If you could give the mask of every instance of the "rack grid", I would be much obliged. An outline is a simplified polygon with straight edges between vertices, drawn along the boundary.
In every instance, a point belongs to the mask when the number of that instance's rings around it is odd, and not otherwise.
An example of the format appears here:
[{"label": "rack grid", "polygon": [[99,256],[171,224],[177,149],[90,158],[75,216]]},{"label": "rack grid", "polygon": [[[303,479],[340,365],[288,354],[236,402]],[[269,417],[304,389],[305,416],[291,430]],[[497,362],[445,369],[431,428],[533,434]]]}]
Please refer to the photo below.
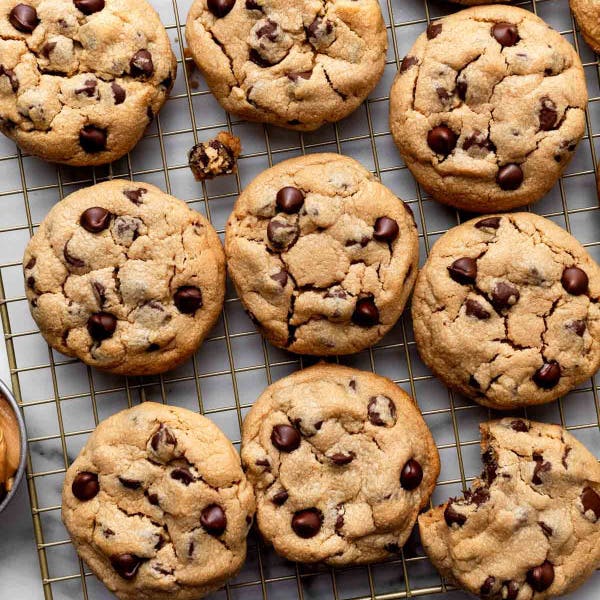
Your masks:
[{"label": "rack grid", "polygon": [[[115,176],[153,183],[208,216],[222,237],[225,223],[240,190],[260,171],[286,158],[312,152],[332,151],[350,155],[362,162],[414,209],[419,230],[422,263],[436,238],[469,216],[435,203],[422,193],[398,155],[388,128],[388,89],[404,55],[429,21],[460,8],[441,0],[380,0],[388,32],[389,48],[384,76],[370,98],[349,118],[311,134],[302,134],[233,119],[220,108],[185,53],[185,18],[192,0],[150,0],[164,22],[178,59],[178,76],[171,97],[136,149],[119,161],[94,170],[52,166],[22,153],[9,139],[0,140],[0,308],[13,389],[23,411],[28,429],[27,480],[45,600],[106,600],[113,597],[79,560],[60,520],[60,494],[65,471],[99,421],[124,408],[146,400],[170,403],[202,412],[222,428],[238,448],[242,418],[266,385],[315,361],[273,348],[262,339],[244,312],[232,286],[228,285],[225,307],[217,326],[199,351],[183,367],[159,377],[123,378],[98,372],[48,349],[30,316],[23,289],[21,257],[26,243],[53,204],[75,190]],[[336,569],[321,566],[292,564],[280,558],[252,532],[249,540],[248,561],[239,575],[210,599],[345,599],[389,600],[416,597],[464,599],[467,595],[446,585],[426,558],[415,532],[397,558],[376,565]],[[466,488],[480,470],[478,423],[496,414],[447,390],[426,369],[417,355],[408,310],[380,345],[338,362],[386,375],[415,397],[439,447],[443,469],[431,502],[438,503]],[[595,173],[600,141],[600,66],[597,58],[577,33],[567,0],[541,0],[516,3],[542,17],[575,44],[584,64],[590,96],[586,134],[564,176],[547,197],[530,208],[564,226],[581,241],[596,260],[600,260],[600,222]],[[548,422],[562,423],[600,458],[600,402],[595,377],[558,402],[513,413]],[[241,137],[244,149],[237,174],[199,185],[188,170],[186,154],[193,144],[226,129]],[[599,570],[574,598],[588,598],[600,592]]]}]

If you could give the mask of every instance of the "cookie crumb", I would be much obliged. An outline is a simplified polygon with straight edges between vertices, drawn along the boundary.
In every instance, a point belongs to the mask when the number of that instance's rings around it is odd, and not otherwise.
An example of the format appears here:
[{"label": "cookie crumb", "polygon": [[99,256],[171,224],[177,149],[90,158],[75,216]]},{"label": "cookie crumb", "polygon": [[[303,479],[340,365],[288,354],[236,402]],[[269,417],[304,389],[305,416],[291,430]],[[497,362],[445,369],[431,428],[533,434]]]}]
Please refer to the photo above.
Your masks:
[{"label": "cookie crumb", "polygon": [[189,154],[189,165],[197,181],[201,181],[214,178],[216,176],[235,173],[237,172],[237,165],[236,161],[241,152],[241,143],[239,138],[227,132],[220,132],[216,137],[208,141],[197,144],[192,148]]}]

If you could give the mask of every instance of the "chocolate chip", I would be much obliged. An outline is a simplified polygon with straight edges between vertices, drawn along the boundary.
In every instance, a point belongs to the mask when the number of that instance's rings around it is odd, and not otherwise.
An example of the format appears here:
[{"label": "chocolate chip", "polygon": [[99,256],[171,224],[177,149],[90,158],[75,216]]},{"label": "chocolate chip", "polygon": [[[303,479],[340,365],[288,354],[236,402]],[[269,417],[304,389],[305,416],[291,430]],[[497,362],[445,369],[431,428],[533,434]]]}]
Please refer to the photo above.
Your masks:
[{"label": "chocolate chip", "polygon": [[331,461],[335,464],[339,466],[344,466],[350,463],[354,460],[355,456],[354,452],[351,451],[347,453],[336,453],[330,456],[329,457]]},{"label": "chocolate chip", "polygon": [[51,53],[55,48],[57,44],[56,42],[46,42],[42,48],[42,53],[45,58],[49,59]]},{"label": "chocolate chip", "polygon": [[561,375],[561,366],[555,361],[550,361],[544,363],[536,372],[533,377],[533,381],[540,387],[544,389],[551,389],[559,382]]},{"label": "chocolate chip", "polygon": [[407,490],[413,490],[419,486],[423,478],[423,471],[419,462],[411,458],[406,463],[402,469],[400,480],[402,487]]},{"label": "chocolate chip", "polygon": [[192,286],[183,286],[178,289],[174,295],[174,304],[181,313],[186,314],[192,314],[194,313],[203,306],[202,292],[199,288]]},{"label": "chocolate chip", "polygon": [[7,68],[0,64],[0,76],[6,76],[9,80],[13,92],[17,92],[19,86],[19,82],[14,70]]},{"label": "chocolate chip", "polygon": [[[266,68],[274,65],[272,63],[261,56],[259,52],[255,49],[251,47],[249,54],[249,59],[260,67]],[[249,90],[247,93],[249,94]]]},{"label": "chocolate chip", "polygon": [[258,3],[256,0],[245,0],[245,5],[246,9],[251,10],[258,10],[262,12],[262,8]]},{"label": "chocolate chip", "polygon": [[370,327],[379,323],[379,311],[372,296],[370,296],[357,300],[355,309],[352,316],[352,322],[363,327]]},{"label": "chocolate chip", "polygon": [[117,318],[112,314],[105,312],[97,312],[99,313],[92,314],[88,320],[87,324],[87,328],[90,335],[95,341],[101,341],[112,337],[116,329],[117,323]]},{"label": "chocolate chip", "polygon": [[111,85],[111,89],[113,94],[114,100],[115,105],[120,105],[125,101],[126,97],[126,92],[124,88],[114,81]]},{"label": "chocolate chip", "polygon": [[558,119],[558,115],[555,103],[548,97],[541,98],[541,106],[539,114],[540,130],[545,131],[555,130]]},{"label": "chocolate chip", "polygon": [[289,425],[283,424],[273,426],[271,437],[271,442],[276,448],[282,452],[290,453],[298,448],[301,442],[301,436],[297,429]]},{"label": "chocolate chip", "polygon": [[123,191],[123,194],[133,203],[138,206],[142,204],[141,197],[147,193],[147,189],[143,188],[138,188],[136,189]]},{"label": "chocolate chip", "polygon": [[496,180],[500,188],[505,191],[513,191],[519,188],[523,182],[524,176],[523,172],[520,166],[516,164],[508,164],[501,167],[498,172]]},{"label": "chocolate chip", "polygon": [[286,270],[282,269],[281,271],[270,276],[272,280],[273,280],[279,284],[284,289],[286,285],[288,280],[288,274]]},{"label": "chocolate chip", "polygon": [[202,510],[200,520],[201,525],[208,534],[215,536],[220,536],[225,530],[227,526],[227,519],[224,511],[218,504],[211,504]]},{"label": "chocolate chip", "polygon": [[74,0],[75,7],[83,13],[89,15],[101,11],[105,6],[105,0]]},{"label": "chocolate chip", "polygon": [[570,453],[572,449],[570,446],[566,446],[564,450],[562,460],[562,464],[565,469],[568,469],[568,465],[567,460]]},{"label": "chocolate chip", "polygon": [[387,552],[391,553],[396,554],[400,553],[401,548],[400,547],[397,543],[391,542],[393,543],[389,543],[385,544],[384,548]]},{"label": "chocolate chip", "polygon": [[514,581],[503,582],[503,586],[506,591],[506,596],[503,591],[502,598],[506,600],[516,600],[518,596],[519,590],[520,588],[518,583]]},{"label": "chocolate chip", "polygon": [[117,555],[111,557],[111,564],[115,571],[123,578],[127,580],[130,580],[134,578],[143,560],[143,559],[133,554],[126,553]]},{"label": "chocolate chip", "polygon": [[150,440],[150,444],[152,448],[155,452],[158,452],[161,446],[172,446],[173,450],[177,445],[177,441],[175,437],[169,429],[162,423],[161,423],[158,430],[153,435]]},{"label": "chocolate chip", "polygon": [[154,72],[154,67],[151,53],[146,49],[139,49],[133,56],[130,61],[130,70],[131,76],[148,78],[152,76]]},{"label": "chocolate chip", "polygon": [[491,32],[492,36],[504,47],[508,47],[513,46],[519,42],[520,38],[518,34],[517,26],[511,23],[501,22],[493,25]]},{"label": "chocolate chip", "polygon": [[302,191],[297,188],[290,186],[282,187],[277,193],[276,198],[276,203],[279,209],[288,214],[298,213],[304,202],[304,195]]},{"label": "chocolate chip", "polygon": [[537,523],[543,531],[544,533],[547,537],[551,537],[553,534],[553,529],[545,523],[541,521]]},{"label": "chocolate chip", "polygon": [[109,211],[101,207],[91,207],[83,212],[80,218],[80,224],[83,228],[92,233],[98,233],[108,228],[110,224],[111,214]]},{"label": "chocolate chip", "polygon": [[148,500],[150,504],[154,506],[158,506],[159,505],[159,501],[158,496],[156,493],[153,493],[148,495]]},{"label": "chocolate chip", "polygon": [[596,520],[600,519],[600,496],[595,490],[590,487],[585,487],[581,495],[581,500],[584,510],[584,514],[590,511],[594,514]]},{"label": "chocolate chip", "polygon": [[82,260],[70,254],[68,248],[68,241],[64,246],[63,251],[63,255],[67,263],[72,266],[78,268],[84,267],[86,263]]},{"label": "chocolate chip", "polygon": [[270,467],[270,463],[268,459],[259,459],[255,461],[255,465],[259,466]]},{"label": "chocolate chip", "polygon": [[73,481],[71,489],[74,496],[81,501],[88,501],[94,498],[98,494],[100,489],[98,475],[94,473],[83,471],[76,475]]},{"label": "chocolate chip", "polygon": [[430,40],[435,38],[441,33],[442,29],[442,24],[440,23],[430,23],[428,26],[426,31],[427,39]]},{"label": "chocolate chip", "polygon": [[461,80],[457,80],[456,89],[456,91],[458,95],[460,100],[465,101],[467,93],[468,87],[467,81],[464,79],[459,79]]},{"label": "chocolate chip", "polygon": [[9,13],[9,20],[12,26],[18,30],[25,33],[32,33],[39,23],[37,13],[35,8],[29,5],[20,3],[16,5]]},{"label": "chocolate chip", "polygon": [[520,419],[515,420],[511,421],[511,427],[514,431],[521,432],[528,432],[529,430],[529,425],[524,421]]},{"label": "chocolate chip", "polygon": [[566,328],[574,332],[578,337],[583,337],[586,329],[586,322],[583,320],[572,320],[565,324]]},{"label": "chocolate chip", "polygon": [[374,227],[374,238],[379,241],[390,243],[396,239],[399,233],[399,226],[395,220],[386,216],[383,216],[376,219]]},{"label": "chocolate chip", "polygon": [[400,71],[402,73],[406,71],[412,67],[418,64],[418,60],[416,57],[412,56],[406,56],[403,60],[401,64]]},{"label": "chocolate chip", "polygon": [[468,385],[476,389],[481,389],[481,385],[479,383],[473,375],[470,375]]},{"label": "chocolate chip", "polygon": [[500,225],[501,217],[487,217],[477,222],[474,226],[479,229],[492,229],[497,230]]},{"label": "chocolate chip", "polygon": [[481,478],[484,478],[489,485],[496,479],[497,475],[498,464],[495,455],[494,451],[489,447],[482,455],[482,459],[484,463],[484,471]]},{"label": "chocolate chip", "polygon": [[370,398],[367,408],[369,421],[376,426],[393,426],[396,421],[397,412],[394,402],[389,397],[380,395]]},{"label": "chocolate chip", "polygon": [[141,482],[140,481],[119,477],[118,479],[122,486],[132,490],[136,490],[140,488],[141,484]]},{"label": "chocolate chip", "polygon": [[293,515],[291,525],[294,532],[300,537],[304,539],[312,538],[318,534],[321,528],[323,518],[321,512],[315,508],[310,508],[304,510],[298,511]]},{"label": "chocolate chip", "polygon": [[527,572],[527,581],[534,590],[538,592],[543,592],[551,586],[554,580],[554,569],[553,564],[546,560],[539,566],[537,566]]},{"label": "chocolate chip", "polygon": [[179,481],[186,486],[188,486],[195,481],[194,476],[188,468],[184,467],[179,467],[181,468],[176,468],[171,471],[171,478],[177,481]]},{"label": "chocolate chip", "polygon": [[576,296],[581,295],[586,293],[588,289],[589,281],[587,274],[580,268],[574,266],[565,269],[562,275],[561,282],[563,287],[568,293]]},{"label": "chocolate chip", "polygon": [[491,294],[491,303],[497,310],[501,310],[509,308],[518,302],[520,295],[519,290],[511,283],[500,281],[495,284]]},{"label": "chocolate chip", "polygon": [[485,487],[481,487],[472,492],[468,490],[465,494],[465,498],[469,503],[474,505],[479,506],[483,504],[489,500],[490,496],[489,490]]},{"label": "chocolate chip", "polygon": [[74,93],[84,95],[88,97],[92,97],[96,95],[97,85],[97,81],[94,79],[86,79],[84,83],[83,87],[76,89]]},{"label": "chocolate chip", "polygon": [[466,516],[456,511],[453,506],[453,501],[451,500],[444,511],[444,518],[446,523],[450,528],[454,523],[461,527],[466,522],[467,518]]},{"label": "chocolate chip", "polygon": [[287,73],[287,76],[291,81],[295,83],[300,79],[309,80],[312,74],[312,69],[311,71],[293,72]]},{"label": "chocolate chip", "polygon": [[31,276],[27,278],[27,284],[28,288],[33,289],[35,288],[35,278],[32,276]]},{"label": "chocolate chip", "polygon": [[289,496],[288,492],[284,490],[282,490],[273,495],[274,496],[270,499],[275,505],[280,506],[282,505],[288,500]]},{"label": "chocolate chip", "polygon": [[534,452],[533,455],[533,460],[535,461],[536,465],[535,465],[532,477],[532,483],[536,485],[541,485],[543,482],[540,476],[540,473],[550,472],[551,468],[551,463],[547,462],[544,462],[542,454]]},{"label": "chocolate chip", "polygon": [[466,304],[466,315],[474,317],[480,320],[486,320],[490,318],[490,314],[480,303],[475,300],[471,299],[467,299]]},{"label": "chocolate chip", "polygon": [[283,250],[292,245],[298,237],[299,231],[297,224],[284,221],[277,218],[272,218],[267,227],[267,238],[275,250]]},{"label": "chocolate chip", "polygon": [[344,524],[344,514],[345,510],[343,504],[341,504],[337,506],[338,515],[337,513],[336,521],[334,527],[335,531],[338,532],[343,528]]},{"label": "chocolate chip", "polygon": [[451,278],[458,283],[466,285],[469,284],[474,283],[477,275],[477,263],[475,259],[467,257],[463,257],[456,260],[448,267],[448,271]]},{"label": "chocolate chip", "polygon": [[235,4],[235,0],[208,0],[207,6],[210,12],[218,18],[222,18],[226,16],[233,8]]},{"label": "chocolate chip", "polygon": [[495,145],[491,141],[487,133],[484,133],[478,130],[474,130],[470,135],[466,137],[463,143],[463,149],[466,151],[473,147],[476,147],[481,149],[485,149],[489,151],[496,151]]},{"label": "chocolate chip", "polygon": [[455,149],[458,137],[447,125],[438,125],[429,131],[427,137],[427,142],[430,148],[436,153],[445,156],[447,156]]},{"label": "chocolate chip", "polygon": [[489,576],[480,587],[480,595],[483,597],[487,597],[491,595],[493,591],[496,581],[495,577]]},{"label": "chocolate chip", "polygon": [[95,153],[100,152],[106,149],[107,137],[107,133],[106,129],[103,129],[94,125],[87,125],[80,130],[79,139],[80,145],[85,152],[90,153]]}]

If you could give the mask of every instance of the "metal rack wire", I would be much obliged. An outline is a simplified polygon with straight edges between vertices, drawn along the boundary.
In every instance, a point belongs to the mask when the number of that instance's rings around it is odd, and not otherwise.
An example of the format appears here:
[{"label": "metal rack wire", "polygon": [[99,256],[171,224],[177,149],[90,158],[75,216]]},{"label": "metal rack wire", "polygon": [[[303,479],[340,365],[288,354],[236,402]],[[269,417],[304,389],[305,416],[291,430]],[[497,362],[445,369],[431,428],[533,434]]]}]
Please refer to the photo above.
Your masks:
[{"label": "metal rack wire", "polygon": [[[243,416],[265,385],[310,362],[266,345],[244,312],[230,287],[222,317],[210,338],[188,364],[159,378],[121,378],[96,372],[47,348],[29,315],[22,284],[21,259],[24,246],[52,204],[74,190],[113,176],[155,183],[209,217],[221,235],[236,196],[254,175],[276,162],[295,155],[319,151],[336,151],[358,158],[416,210],[423,261],[431,245],[445,231],[465,217],[424,197],[394,148],[387,122],[389,86],[405,53],[431,19],[458,9],[447,3],[424,0],[381,0],[390,46],[384,78],[369,100],[349,119],[311,134],[299,134],[233,120],[220,109],[185,56],[183,29],[191,0],[150,0],[160,13],[179,59],[178,77],[172,96],[138,147],[127,157],[105,168],[77,170],[52,166],[25,155],[7,140],[0,140],[0,194],[3,210],[0,219],[0,311],[14,392],[24,412],[29,432],[28,485],[44,595],[47,600],[73,599],[100,600],[112,597],[78,558],[60,521],[60,493],[64,472],[98,422],[118,410],[145,400],[168,402],[201,411],[223,428],[237,445]],[[213,598],[377,599],[384,600],[417,596],[467,598],[461,591],[453,591],[437,575],[414,534],[396,559],[376,565],[339,570],[288,563],[278,557],[252,533],[247,562],[241,573]],[[443,465],[433,504],[459,492],[480,471],[478,424],[493,413],[446,390],[420,363],[412,336],[410,316],[406,313],[391,333],[377,346],[341,362],[389,376],[415,397],[437,441]],[[573,42],[583,58],[590,94],[586,135],[564,177],[546,198],[531,209],[554,220],[577,236],[595,258],[600,259],[600,212],[595,190],[595,174],[600,136],[600,70],[597,58],[576,35],[567,0],[542,0],[518,4],[540,15]],[[520,413],[544,421],[560,422],[600,456],[600,407],[597,382],[592,380],[561,401]],[[244,146],[238,175],[198,186],[186,166],[186,152],[193,144],[224,128],[240,136]],[[600,589],[600,572],[596,572],[580,597]]]}]

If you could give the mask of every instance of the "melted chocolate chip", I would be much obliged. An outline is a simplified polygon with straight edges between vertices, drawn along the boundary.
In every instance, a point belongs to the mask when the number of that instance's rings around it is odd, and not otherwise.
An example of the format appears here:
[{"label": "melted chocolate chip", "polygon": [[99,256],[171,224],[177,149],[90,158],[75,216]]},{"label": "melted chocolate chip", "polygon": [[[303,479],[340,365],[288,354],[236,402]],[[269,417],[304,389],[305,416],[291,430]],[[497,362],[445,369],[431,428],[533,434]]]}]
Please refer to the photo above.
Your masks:
[{"label": "melted chocolate chip", "polygon": [[497,477],[497,473],[498,465],[495,455],[494,451],[490,448],[482,453],[482,459],[484,463],[484,471],[482,476],[489,486]]},{"label": "melted chocolate chip", "polygon": [[83,228],[92,233],[98,233],[108,228],[110,224],[111,214],[109,211],[101,207],[91,207],[83,212],[80,218],[80,224]]},{"label": "melted chocolate chip", "polygon": [[407,461],[402,470],[400,479],[402,487],[407,490],[413,490],[419,486],[423,478],[423,471],[419,462],[412,458]]},{"label": "melted chocolate chip", "polygon": [[105,6],[105,0],[74,0],[74,4],[76,8],[86,15],[89,15],[101,11]]},{"label": "melted chocolate chip", "polygon": [[545,523],[541,521],[538,524],[544,533],[547,537],[551,537],[553,534],[553,529]]},{"label": "melted chocolate chip", "polygon": [[42,53],[45,58],[49,59],[50,55],[55,48],[57,44],[56,42],[46,42],[42,48]]},{"label": "melted chocolate chip", "polygon": [[541,473],[549,472],[551,469],[551,463],[547,462],[544,462],[542,454],[534,452],[533,455],[533,459],[536,463],[534,469],[532,479],[532,483],[536,485],[541,485],[543,482],[540,476]]},{"label": "melted chocolate chip", "polygon": [[111,88],[113,95],[115,105],[120,105],[125,101],[126,97],[126,91],[122,86],[115,82],[111,83]]},{"label": "melted chocolate chip", "polygon": [[396,239],[399,233],[399,226],[395,220],[386,216],[383,216],[378,218],[375,222],[373,235],[376,240],[391,243]]},{"label": "melted chocolate chip", "polygon": [[310,79],[310,78],[312,74],[312,70],[308,71],[294,72],[287,73],[287,76],[292,82],[297,83],[299,79],[303,79],[306,80]]},{"label": "melted chocolate chip", "polygon": [[469,491],[465,492],[465,498],[469,503],[474,505],[479,506],[483,504],[489,500],[490,496],[489,490],[485,487],[481,487],[473,491]]},{"label": "melted chocolate chip", "polygon": [[36,9],[30,5],[19,3],[9,12],[9,21],[14,28],[22,32],[27,33],[32,33],[39,23]]},{"label": "melted chocolate chip", "polygon": [[569,267],[564,270],[562,275],[561,282],[563,287],[568,293],[576,296],[584,294],[588,291],[589,279],[586,273],[578,267],[572,266],[574,267]]},{"label": "melted chocolate chip", "polygon": [[210,12],[218,18],[222,18],[226,16],[233,8],[235,4],[235,0],[208,0],[207,6]]},{"label": "melted chocolate chip", "polygon": [[275,505],[280,506],[284,504],[288,500],[289,496],[288,492],[284,490],[282,490],[273,495],[274,496],[270,499]]},{"label": "melted chocolate chip", "polygon": [[429,24],[426,31],[427,39],[430,40],[435,38],[441,33],[442,29],[442,24],[440,23],[433,23]]},{"label": "melted chocolate chip", "polygon": [[427,136],[427,142],[430,148],[437,154],[447,156],[455,149],[458,137],[450,128],[445,125],[439,125],[430,130]]},{"label": "melted chocolate chip", "polygon": [[373,297],[366,297],[358,300],[356,303],[355,309],[352,316],[352,322],[362,327],[371,327],[379,323],[379,311],[376,305]]},{"label": "melted chocolate chip", "polygon": [[555,361],[550,361],[544,363],[536,372],[533,377],[533,381],[540,387],[544,389],[551,389],[559,382],[561,375],[561,366]]},{"label": "melted chocolate chip", "polygon": [[507,309],[517,303],[520,297],[520,292],[514,285],[508,282],[500,281],[495,284],[491,294],[491,302],[496,310],[500,310]]},{"label": "melted chocolate chip", "polygon": [[548,97],[541,98],[541,106],[539,114],[540,130],[545,131],[549,131],[555,129],[558,121],[558,115],[555,103]]},{"label": "melted chocolate chip", "polygon": [[418,64],[418,60],[416,57],[412,56],[406,56],[403,60],[401,64],[400,71],[402,73],[406,71],[412,67]]},{"label": "melted chocolate chip", "polygon": [[0,76],[6,76],[9,80],[13,92],[17,92],[19,88],[19,82],[14,70],[7,68],[0,64]]},{"label": "melted chocolate chip", "polygon": [[111,337],[115,332],[117,324],[117,318],[113,315],[104,311],[93,314],[89,318],[87,324],[88,331],[93,340],[100,342]]},{"label": "melted chocolate chip", "polygon": [[143,195],[147,193],[147,189],[143,188],[138,188],[136,189],[123,191],[123,194],[132,202],[136,205],[141,205],[142,201],[141,199]]},{"label": "melted chocolate chip", "polygon": [[255,465],[257,466],[261,466],[269,468],[270,467],[270,463],[268,459],[259,459],[255,461]]},{"label": "melted chocolate chip", "polygon": [[281,271],[270,276],[273,281],[277,282],[283,289],[286,285],[288,280],[288,275],[287,271],[282,269]]},{"label": "melted chocolate chip", "polygon": [[481,149],[485,149],[489,151],[495,151],[495,147],[489,138],[487,134],[477,130],[476,129],[473,133],[466,137],[463,143],[463,149],[466,151],[473,147],[476,147]]},{"label": "melted chocolate chip", "polygon": [[188,486],[195,481],[194,476],[188,468],[184,467],[174,468],[171,472],[171,478],[177,481],[180,481],[183,485]]},{"label": "melted chocolate chip", "polygon": [[122,486],[128,488],[126,489],[136,490],[140,488],[141,486],[141,482],[136,480],[128,479],[121,477],[118,478]]},{"label": "melted chocolate chip", "polygon": [[299,233],[299,229],[297,224],[285,222],[276,218],[274,218],[269,221],[267,228],[267,238],[275,250],[283,250],[292,245],[297,240]]},{"label": "melted chocolate chip", "polygon": [[444,511],[444,518],[446,523],[450,528],[454,523],[461,527],[466,522],[467,518],[466,516],[456,511],[453,506],[453,501],[451,500]]},{"label": "melted chocolate chip", "polygon": [[90,153],[97,153],[105,150],[107,141],[107,131],[99,127],[92,125],[87,125],[80,130],[79,139],[80,145],[85,152]]},{"label": "melted chocolate chip", "polygon": [[282,211],[288,214],[298,213],[304,202],[304,195],[300,189],[290,186],[282,187],[277,193],[276,200],[277,207]]},{"label": "melted chocolate chip", "polygon": [[315,508],[304,509],[306,510],[297,511],[293,516],[291,526],[296,535],[304,539],[308,539],[317,535],[321,529],[323,517],[321,512]]},{"label": "melted chocolate chip", "polygon": [[68,249],[68,241],[63,248],[63,255],[67,263],[72,266],[76,268],[80,268],[85,266],[85,262],[83,260],[71,255]]},{"label": "melted chocolate chip", "polygon": [[271,437],[271,442],[276,448],[282,452],[290,453],[297,449],[300,445],[301,441],[301,436],[297,429],[289,425],[283,424],[273,426]]},{"label": "melted chocolate chip", "polygon": [[227,519],[224,511],[218,504],[211,504],[202,510],[200,520],[201,525],[210,535],[219,536],[223,534],[227,526]]},{"label": "melted chocolate chip", "polygon": [[256,0],[246,0],[245,3],[245,8],[248,10],[258,10],[262,12],[262,8],[260,5]]},{"label": "melted chocolate chip", "polygon": [[600,496],[595,490],[590,487],[585,487],[581,495],[581,500],[585,514],[591,511],[594,515],[596,520],[600,519]]},{"label": "melted chocolate chip", "polygon": [[474,317],[480,320],[486,320],[490,318],[490,312],[486,310],[480,303],[475,300],[471,299],[467,299],[466,304],[466,315],[469,316]]},{"label": "melted chocolate chip", "polygon": [[448,268],[449,276],[455,281],[464,285],[474,283],[477,275],[477,263],[475,259],[467,257],[463,257],[454,261]]},{"label": "melted chocolate chip", "polygon": [[552,584],[554,580],[554,566],[547,560],[539,566],[537,566],[527,572],[527,581],[532,588],[537,592],[542,592],[548,589]]},{"label": "melted chocolate chip", "polygon": [[395,425],[397,413],[395,404],[388,396],[379,395],[371,398],[369,401],[367,409],[369,421],[374,425],[387,427]]},{"label": "melted chocolate chip", "polygon": [[152,76],[154,72],[154,67],[151,53],[146,49],[139,49],[133,56],[130,61],[130,68],[131,76],[139,78],[141,77],[148,78]]},{"label": "melted chocolate chip", "polygon": [[125,553],[111,557],[111,564],[115,571],[123,578],[127,580],[130,580],[134,578],[143,560],[143,559],[133,554]]},{"label": "melted chocolate chip", "polygon": [[495,576],[489,576],[480,587],[480,595],[483,597],[489,597],[492,593],[494,589],[496,582]]},{"label": "melted chocolate chip", "polygon": [[158,496],[156,493],[153,493],[148,495],[148,500],[150,504],[154,506],[158,506],[159,505],[159,501]]},{"label": "melted chocolate chip", "polygon": [[94,498],[98,494],[100,489],[98,475],[94,473],[84,471],[77,474],[74,479],[71,488],[74,496],[81,501],[88,501]]},{"label": "melted chocolate chip", "polygon": [[203,306],[202,293],[199,288],[192,286],[183,286],[178,289],[174,295],[174,304],[181,313],[186,314],[192,314],[194,313]]},{"label": "melted chocolate chip", "polygon": [[479,229],[492,229],[497,230],[500,225],[501,217],[488,217],[478,221],[474,226]]},{"label": "melted chocolate chip", "polygon": [[578,337],[583,337],[586,329],[586,322],[583,320],[572,320],[566,323],[566,328],[574,332]]},{"label": "melted chocolate chip", "polygon": [[517,26],[511,23],[501,22],[493,25],[491,32],[492,36],[504,47],[508,47],[513,46],[519,42],[520,38],[518,32]]},{"label": "melted chocolate chip", "polygon": [[520,588],[518,583],[514,581],[508,581],[503,583],[503,587],[506,591],[506,597],[503,592],[502,598],[508,600],[516,600],[518,596],[519,590]]},{"label": "melted chocolate chip", "polygon": [[153,450],[156,452],[158,452],[160,446],[172,446],[174,449],[177,445],[177,441],[175,437],[169,429],[162,423],[161,423],[158,430],[153,435],[150,440],[150,444]]},{"label": "melted chocolate chip", "polygon": [[351,451],[347,453],[335,453],[329,457],[331,461],[335,464],[339,466],[344,466],[351,463],[355,457],[355,453]]},{"label": "melted chocolate chip", "polygon": [[79,95],[83,95],[90,98],[95,96],[97,91],[97,81],[94,79],[88,79],[84,81],[83,87],[76,89],[75,93]]},{"label": "melted chocolate chip", "polygon": [[505,191],[513,191],[519,188],[523,182],[524,176],[523,172],[520,166],[516,164],[508,164],[501,167],[498,172],[496,180],[500,188]]},{"label": "melted chocolate chip", "polygon": [[511,427],[514,431],[521,432],[528,432],[529,430],[529,425],[524,421],[520,419],[515,420],[511,421]]}]

